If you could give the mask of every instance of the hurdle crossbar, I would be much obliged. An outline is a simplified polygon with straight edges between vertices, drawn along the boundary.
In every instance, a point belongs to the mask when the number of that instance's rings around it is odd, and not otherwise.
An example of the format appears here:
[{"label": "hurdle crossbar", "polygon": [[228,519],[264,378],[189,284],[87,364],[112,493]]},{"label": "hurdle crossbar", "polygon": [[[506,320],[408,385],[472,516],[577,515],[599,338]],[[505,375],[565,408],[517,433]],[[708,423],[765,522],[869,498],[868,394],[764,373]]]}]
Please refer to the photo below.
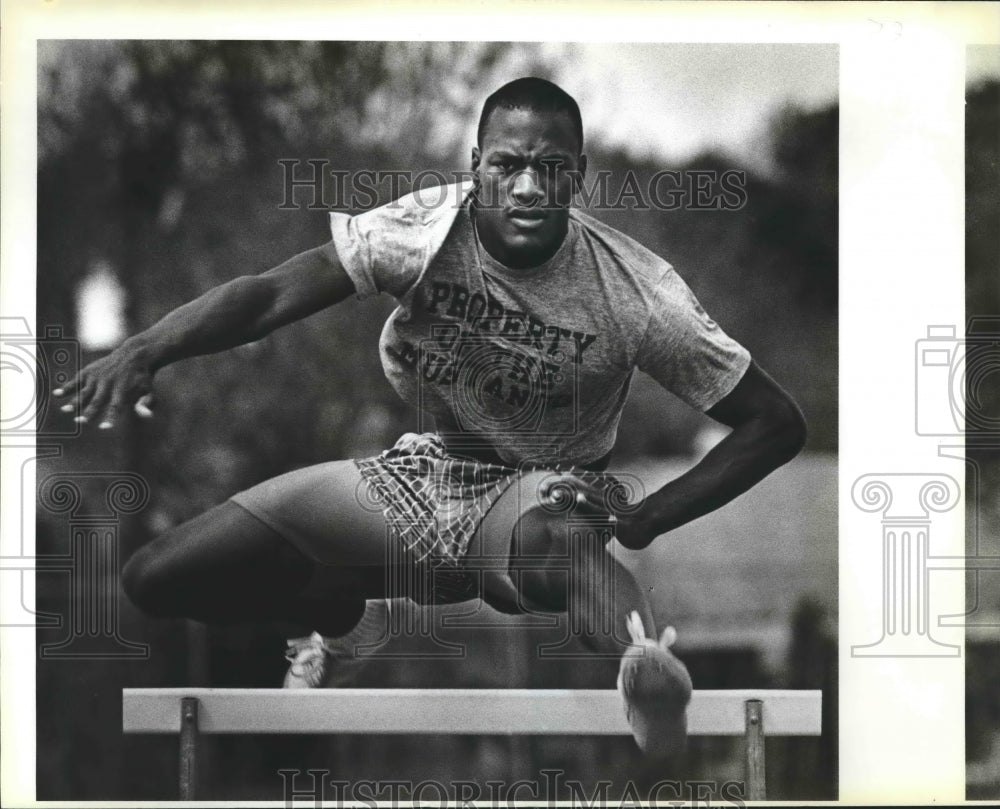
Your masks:
[{"label": "hurdle crossbar", "polygon": [[[166,689],[123,689],[123,733],[180,734],[180,782],[182,799],[192,799],[195,793],[198,738],[200,734],[318,734],[322,733],[403,734],[631,735],[618,692],[609,690],[441,689],[318,689],[314,690],[170,688]],[[742,736],[746,739],[747,799],[757,800],[765,798],[764,736],[815,736],[821,734],[821,691],[748,689],[695,691],[688,712],[688,733],[692,736]]]}]

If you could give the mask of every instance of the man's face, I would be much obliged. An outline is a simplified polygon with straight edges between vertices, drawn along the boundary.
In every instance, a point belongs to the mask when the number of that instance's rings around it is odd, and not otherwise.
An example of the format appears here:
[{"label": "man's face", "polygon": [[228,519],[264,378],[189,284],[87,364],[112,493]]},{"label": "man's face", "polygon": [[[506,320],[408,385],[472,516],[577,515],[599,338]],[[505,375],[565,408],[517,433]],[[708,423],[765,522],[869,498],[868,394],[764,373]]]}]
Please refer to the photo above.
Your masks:
[{"label": "man's face", "polygon": [[512,268],[529,268],[543,263],[557,251],[567,233],[570,202],[582,179],[586,164],[569,115],[563,112],[497,108],[491,114],[483,133],[481,146],[473,149],[472,168],[477,174],[479,185],[476,219],[477,232],[483,245],[495,259]]}]

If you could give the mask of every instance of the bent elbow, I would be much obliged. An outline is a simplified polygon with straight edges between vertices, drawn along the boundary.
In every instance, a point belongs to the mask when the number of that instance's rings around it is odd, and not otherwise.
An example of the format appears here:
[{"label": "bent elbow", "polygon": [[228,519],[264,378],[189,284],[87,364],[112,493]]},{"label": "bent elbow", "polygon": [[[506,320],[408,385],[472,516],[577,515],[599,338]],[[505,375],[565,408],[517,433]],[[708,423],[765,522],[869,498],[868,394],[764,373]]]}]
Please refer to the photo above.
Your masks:
[{"label": "bent elbow", "polygon": [[805,445],[808,433],[807,423],[800,409],[790,398],[781,409],[779,413],[775,414],[772,430],[775,449],[781,464],[787,463],[799,454]]}]

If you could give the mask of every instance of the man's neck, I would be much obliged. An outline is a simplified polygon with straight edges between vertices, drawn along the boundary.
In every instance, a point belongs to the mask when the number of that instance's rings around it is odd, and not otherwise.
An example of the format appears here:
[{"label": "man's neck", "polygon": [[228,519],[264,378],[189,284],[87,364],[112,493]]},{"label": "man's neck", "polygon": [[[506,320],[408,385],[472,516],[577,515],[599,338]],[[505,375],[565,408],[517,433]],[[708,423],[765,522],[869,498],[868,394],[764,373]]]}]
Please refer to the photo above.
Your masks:
[{"label": "man's neck", "polygon": [[568,215],[562,227],[562,231],[558,240],[552,247],[543,251],[526,251],[522,254],[508,252],[505,256],[500,244],[490,239],[490,234],[486,233],[486,239],[478,224],[475,205],[470,206],[471,218],[477,241],[493,260],[505,267],[515,271],[526,271],[534,269],[546,263],[557,254],[565,241],[569,228]]}]

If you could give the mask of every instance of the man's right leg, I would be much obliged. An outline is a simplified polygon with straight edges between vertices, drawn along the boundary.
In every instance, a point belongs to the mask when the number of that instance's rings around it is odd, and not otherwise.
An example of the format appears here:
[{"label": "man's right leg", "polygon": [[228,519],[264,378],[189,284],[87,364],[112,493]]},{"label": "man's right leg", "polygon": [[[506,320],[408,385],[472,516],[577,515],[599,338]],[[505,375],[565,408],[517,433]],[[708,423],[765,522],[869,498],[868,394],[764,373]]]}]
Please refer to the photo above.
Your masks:
[{"label": "man's right leg", "polygon": [[323,464],[273,479],[236,497],[259,515],[230,500],[153,540],[134,554],[123,570],[123,585],[130,598],[141,610],[159,617],[185,617],[210,623],[285,621],[329,635],[342,635],[353,627],[364,612],[366,599],[386,597],[386,528],[381,514],[359,503],[360,474],[352,461]]}]

